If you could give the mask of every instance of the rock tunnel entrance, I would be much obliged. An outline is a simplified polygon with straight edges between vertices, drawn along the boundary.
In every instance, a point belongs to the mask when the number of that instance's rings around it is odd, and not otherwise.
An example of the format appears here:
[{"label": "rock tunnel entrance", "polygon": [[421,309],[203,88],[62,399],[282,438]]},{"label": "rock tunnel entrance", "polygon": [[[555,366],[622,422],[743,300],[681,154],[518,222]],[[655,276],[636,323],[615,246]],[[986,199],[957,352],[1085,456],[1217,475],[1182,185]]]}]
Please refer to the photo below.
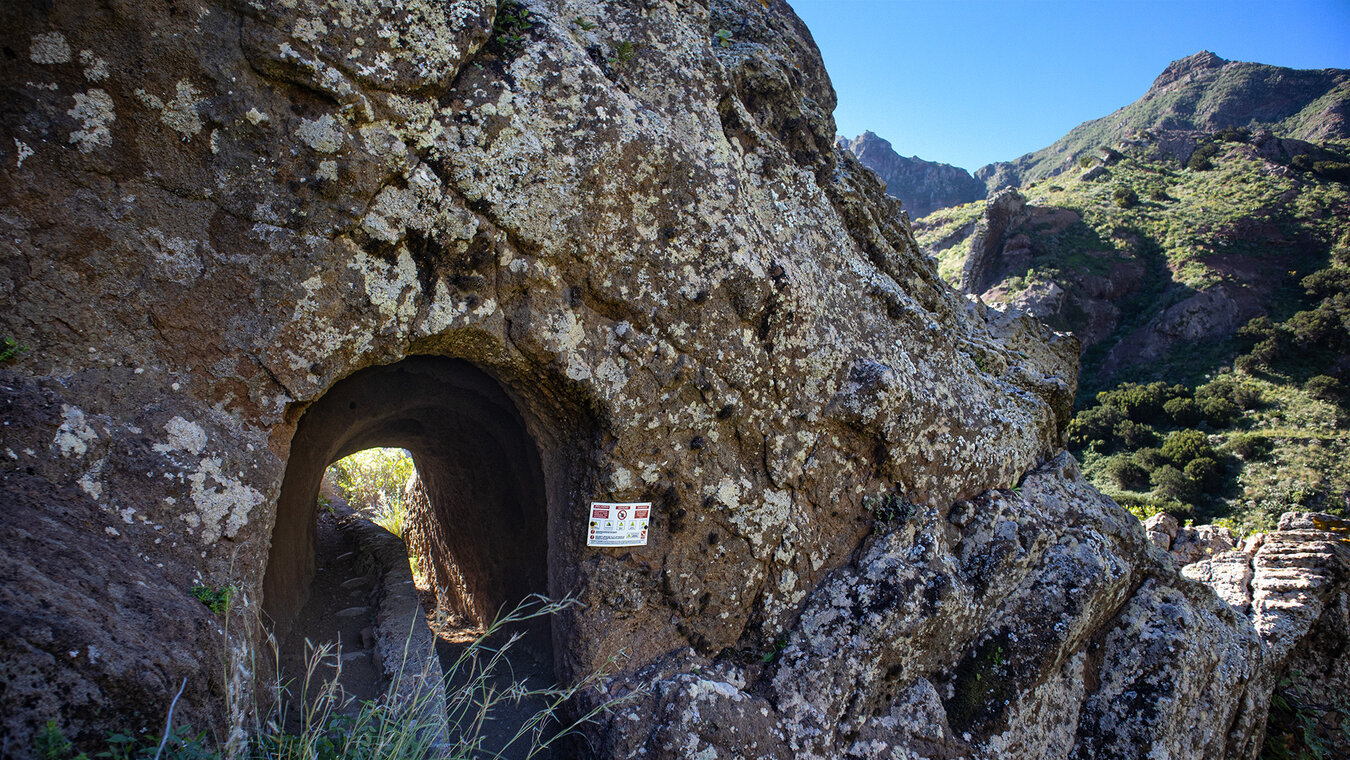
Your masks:
[{"label": "rock tunnel entrance", "polygon": [[[312,595],[343,587],[315,574],[342,570],[333,562],[316,563],[316,550],[321,549],[317,504],[325,469],[333,462],[364,449],[379,447],[405,448],[413,458],[424,496],[412,499],[405,532],[410,553],[427,573],[436,593],[436,608],[464,627],[480,627],[531,594],[550,593],[547,491],[538,448],[514,402],[495,379],[466,361],[420,355],[356,373],[338,382],[302,414],[293,437],[280,495],[264,587],[263,610],[279,642],[287,639]],[[546,659],[553,670],[552,644],[547,621],[528,638],[532,657]]]}]

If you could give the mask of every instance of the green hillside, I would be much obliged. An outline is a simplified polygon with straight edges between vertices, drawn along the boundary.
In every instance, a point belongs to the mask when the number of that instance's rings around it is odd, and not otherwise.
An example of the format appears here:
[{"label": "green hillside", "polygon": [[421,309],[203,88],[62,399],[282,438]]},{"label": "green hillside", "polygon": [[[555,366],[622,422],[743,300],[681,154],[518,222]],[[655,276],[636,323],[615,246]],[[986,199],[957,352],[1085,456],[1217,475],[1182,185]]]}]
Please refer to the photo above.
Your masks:
[{"label": "green hillside", "polygon": [[1071,169],[1078,158],[1102,145],[1113,145],[1144,129],[1215,131],[1232,128],[1268,129],[1284,137],[1314,141],[1350,138],[1350,70],[1298,70],[1255,63],[1227,61],[1207,51],[1170,63],[1143,97],[1105,117],[1082,124],[1051,145],[1010,162],[993,164],[976,171],[976,178],[986,182],[990,191],[1007,186],[1024,186]]},{"label": "green hillside", "polygon": [[[1236,129],[1201,137],[1185,160],[1160,155],[1159,148],[1178,136],[1160,132],[1137,135],[1113,149],[1093,149],[1071,172],[1023,188],[1026,205],[983,274],[985,301],[1018,304],[1058,328],[1086,335],[1079,410],[1069,430],[1070,444],[1095,484],[1141,516],[1164,510],[1197,522],[1226,521],[1242,532],[1272,528],[1279,513],[1296,507],[1344,512],[1350,491],[1350,149],[1341,143],[1317,146]],[[982,202],[939,211],[915,223],[917,236],[938,257],[941,273],[956,285],[987,208]]]}]

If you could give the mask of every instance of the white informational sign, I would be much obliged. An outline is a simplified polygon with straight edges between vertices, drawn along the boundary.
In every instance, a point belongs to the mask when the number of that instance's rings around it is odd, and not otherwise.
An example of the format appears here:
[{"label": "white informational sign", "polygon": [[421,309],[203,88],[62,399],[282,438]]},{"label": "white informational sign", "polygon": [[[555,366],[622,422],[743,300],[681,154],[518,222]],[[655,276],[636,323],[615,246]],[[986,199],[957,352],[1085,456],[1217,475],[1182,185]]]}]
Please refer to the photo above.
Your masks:
[{"label": "white informational sign", "polygon": [[588,546],[614,547],[643,546],[647,545],[647,535],[651,506],[651,502],[631,503],[610,503],[592,502],[588,530]]}]

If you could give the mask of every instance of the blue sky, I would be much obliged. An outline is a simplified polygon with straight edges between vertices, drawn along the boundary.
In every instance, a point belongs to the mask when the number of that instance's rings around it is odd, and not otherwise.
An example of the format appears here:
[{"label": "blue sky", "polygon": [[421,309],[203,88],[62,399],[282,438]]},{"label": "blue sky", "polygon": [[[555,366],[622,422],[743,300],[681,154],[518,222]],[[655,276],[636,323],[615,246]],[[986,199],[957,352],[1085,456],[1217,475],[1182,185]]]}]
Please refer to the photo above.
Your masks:
[{"label": "blue sky", "polygon": [[1079,123],[1105,115],[1139,98],[1170,61],[1207,49],[1226,59],[1252,61],[1296,68],[1350,68],[1350,0],[1132,0],[925,0],[788,0],[810,30],[821,50],[839,99],[835,115],[839,133],[851,138],[868,129],[888,139],[899,153],[974,169],[992,161],[1009,160],[1049,144]]}]

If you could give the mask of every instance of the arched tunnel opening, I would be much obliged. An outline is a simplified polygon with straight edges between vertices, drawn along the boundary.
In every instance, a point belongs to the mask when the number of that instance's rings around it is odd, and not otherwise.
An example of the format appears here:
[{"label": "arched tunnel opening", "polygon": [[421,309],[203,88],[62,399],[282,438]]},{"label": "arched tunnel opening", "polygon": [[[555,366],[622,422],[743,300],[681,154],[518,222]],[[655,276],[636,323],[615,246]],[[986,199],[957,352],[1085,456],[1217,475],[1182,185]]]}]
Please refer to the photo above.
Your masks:
[{"label": "arched tunnel opening", "polygon": [[[421,485],[420,493],[410,494],[404,537],[408,553],[435,591],[432,616],[463,632],[479,629],[532,594],[550,595],[549,489],[536,442],[515,403],[496,379],[466,361],[418,355],[393,364],[359,371],[340,381],[304,411],[293,436],[279,499],[264,584],[263,611],[278,644],[281,667],[305,659],[297,649],[321,627],[335,632],[352,625],[343,615],[364,609],[347,598],[361,593],[360,570],[351,566],[351,548],[325,532],[325,502],[319,499],[325,471],[333,462],[369,448],[402,448],[411,454]],[[537,619],[519,643],[519,656],[529,657],[551,679],[557,675],[549,619]],[[350,632],[343,634],[344,659],[363,643]],[[440,642],[442,661],[447,657],[446,642]]]}]

